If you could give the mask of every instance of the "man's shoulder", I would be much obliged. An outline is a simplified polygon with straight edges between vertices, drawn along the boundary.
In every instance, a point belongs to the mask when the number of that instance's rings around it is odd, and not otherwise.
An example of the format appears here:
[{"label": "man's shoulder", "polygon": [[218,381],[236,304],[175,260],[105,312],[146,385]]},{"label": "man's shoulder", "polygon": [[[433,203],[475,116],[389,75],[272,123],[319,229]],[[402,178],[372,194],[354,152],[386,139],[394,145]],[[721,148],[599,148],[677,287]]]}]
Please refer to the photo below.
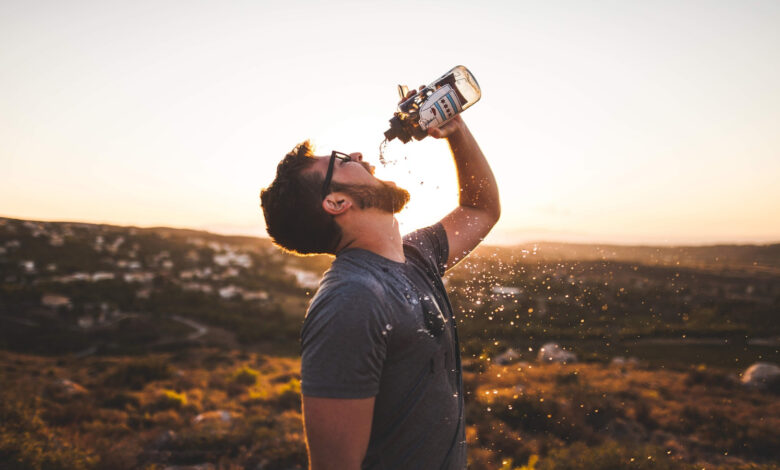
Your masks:
[{"label": "man's shoulder", "polygon": [[324,273],[319,290],[337,290],[347,292],[356,290],[361,291],[368,289],[372,291],[378,291],[382,284],[381,278],[383,274],[380,266],[374,266],[369,258],[360,256],[362,253],[348,253],[335,259],[330,268]]},{"label": "man's shoulder", "polygon": [[385,294],[384,284],[381,279],[383,274],[381,267],[373,266],[369,263],[354,256],[343,256],[336,259],[324,274],[319,287],[310,304],[309,311],[325,305],[333,305],[345,306],[358,300],[362,303],[367,299],[371,302],[380,302]]},{"label": "man's shoulder", "polygon": [[404,247],[407,258],[416,263],[431,267],[438,276],[443,276],[445,269],[445,264],[449,255],[449,249],[446,231],[440,222],[431,226],[419,229],[404,236]]}]

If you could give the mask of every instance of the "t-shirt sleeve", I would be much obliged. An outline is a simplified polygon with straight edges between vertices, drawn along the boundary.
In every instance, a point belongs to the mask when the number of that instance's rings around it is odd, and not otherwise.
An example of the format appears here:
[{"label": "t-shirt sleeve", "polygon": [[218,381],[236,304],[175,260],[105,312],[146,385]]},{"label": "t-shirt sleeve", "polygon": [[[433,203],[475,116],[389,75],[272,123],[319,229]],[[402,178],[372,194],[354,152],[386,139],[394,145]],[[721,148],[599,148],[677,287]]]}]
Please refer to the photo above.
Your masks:
[{"label": "t-shirt sleeve", "polygon": [[449,247],[446,232],[441,222],[431,226],[420,229],[404,236],[404,243],[412,246],[418,250],[423,257],[435,266],[440,277],[444,275],[446,263],[449,256]]},{"label": "t-shirt sleeve", "polygon": [[375,293],[356,284],[336,286],[323,295],[316,296],[307,314],[301,333],[302,351],[301,376],[302,393],[307,396],[334,398],[367,398],[377,395],[390,332],[386,315]]}]

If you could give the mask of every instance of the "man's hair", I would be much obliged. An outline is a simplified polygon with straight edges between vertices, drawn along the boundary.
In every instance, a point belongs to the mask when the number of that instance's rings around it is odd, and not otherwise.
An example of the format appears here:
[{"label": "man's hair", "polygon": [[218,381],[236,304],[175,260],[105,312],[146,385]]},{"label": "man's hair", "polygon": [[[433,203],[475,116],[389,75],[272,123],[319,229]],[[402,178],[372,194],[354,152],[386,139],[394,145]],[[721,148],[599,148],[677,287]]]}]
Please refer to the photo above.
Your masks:
[{"label": "man's hair", "polygon": [[300,255],[313,254],[334,254],[342,236],[342,231],[332,216],[322,208],[321,190],[324,178],[319,173],[306,171],[315,163],[311,143],[307,140],[294,147],[278,164],[276,176],[271,185],[261,191],[260,197],[268,234],[276,244],[286,250]]}]

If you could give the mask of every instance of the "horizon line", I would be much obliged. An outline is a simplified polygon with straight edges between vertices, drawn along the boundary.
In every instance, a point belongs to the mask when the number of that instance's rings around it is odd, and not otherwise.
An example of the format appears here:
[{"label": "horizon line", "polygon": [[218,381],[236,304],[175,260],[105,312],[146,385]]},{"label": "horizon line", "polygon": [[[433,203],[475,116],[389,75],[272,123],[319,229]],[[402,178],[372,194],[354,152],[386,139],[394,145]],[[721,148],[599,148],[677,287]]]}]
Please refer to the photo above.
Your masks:
[{"label": "horizon line", "polygon": [[[538,234],[533,238],[523,238],[519,237],[515,240],[507,240],[511,236],[504,234],[494,234],[492,238],[500,238],[505,241],[499,242],[490,239],[489,235],[482,246],[509,247],[521,245],[550,244],[579,245],[600,245],[630,247],[663,247],[667,248],[684,247],[746,246],[767,246],[780,244],[780,237],[770,241],[720,240],[716,241],[686,242],[677,241],[661,242],[638,241],[630,242],[600,239],[596,236],[567,232],[555,232],[545,229],[527,229],[526,232]],[[188,226],[128,224],[112,222],[77,220],[45,219],[31,219],[0,215],[0,219],[50,223],[101,225],[126,228],[188,230],[203,232],[223,236],[242,236],[270,240],[262,224],[253,229],[245,226],[226,224],[206,224],[199,226]],[[552,239],[538,238],[539,232],[550,232]]]}]

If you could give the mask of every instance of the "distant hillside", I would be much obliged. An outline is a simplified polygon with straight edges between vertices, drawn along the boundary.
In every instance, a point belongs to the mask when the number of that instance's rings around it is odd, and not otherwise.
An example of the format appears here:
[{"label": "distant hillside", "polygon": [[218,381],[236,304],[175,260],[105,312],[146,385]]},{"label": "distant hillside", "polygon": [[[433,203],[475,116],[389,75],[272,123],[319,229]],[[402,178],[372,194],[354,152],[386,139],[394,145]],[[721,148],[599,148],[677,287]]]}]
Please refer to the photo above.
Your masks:
[{"label": "distant hillside", "polygon": [[[477,250],[477,254],[490,256],[494,253],[501,256],[519,259],[533,257],[545,261],[591,261],[595,260],[633,262],[654,266],[681,266],[716,269],[743,269],[780,273],[780,243],[768,244],[734,244],[674,246],[590,244],[539,241],[511,246],[482,246]],[[210,241],[219,241],[234,245],[273,250],[273,244],[269,238],[237,235],[224,235],[201,230],[164,227],[150,227],[122,226],[73,222],[44,222],[0,217],[0,225],[13,221],[44,225],[50,224],[89,228],[94,231],[131,231],[137,233],[153,233],[165,238],[185,239],[189,237],[197,237]],[[307,266],[316,266],[323,270],[329,266],[331,258],[327,256],[303,257],[290,256],[293,260],[297,259]]]},{"label": "distant hillside", "polygon": [[266,239],[240,236],[226,236],[186,229],[124,227],[108,225],[65,222],[45,222],[0,218],[0,348],[45,353],[147,350],[151,348],[172,348],[190,344],[281,343],[294,353],[300,326],[308,300],[317,287],[320,276],[330,263],[330,257],[296,257],[283,252]]},{"label": "distant hillside", "polygon": [[546,261],[591,261],[596,260],[630,262],[653,266],[679,266],[712,269],[732,269],[748,270],[752,272],[770,272],[776,274],[780,273],[780,244],[758,245],[721,245],[699,246],[636,246],[541,242],[510,247],[482,247],[482,254],[493,252],[504,258],[510,256],[517,259],[533,257]]},{"label": "distant hillside", "polygon": [[[109,353],[135,350],[168,349],[195,344],[258,346],[267,343],[297,355],[299,333],[306,307],[332,257],[326,256],[300,257],[287,254],[262,237],[220,235],[203,231],[160,227],[144,228],[65,222],[42,222],[0,218],[0,349],[50,353],[99,351]],[[671,337],[739,338],[742,342],[780,335],[780,324],[776,320],[780,298],[780,246],[638,247],[540,243],[514,247],[482,247],[445,276],[463,336],[464,352],[478,355],[500,344],[523,344],[525,350],[549,339],[597,342],[611,347],[642,338]],[[755,351],[766,358],[770,352]]]}]

